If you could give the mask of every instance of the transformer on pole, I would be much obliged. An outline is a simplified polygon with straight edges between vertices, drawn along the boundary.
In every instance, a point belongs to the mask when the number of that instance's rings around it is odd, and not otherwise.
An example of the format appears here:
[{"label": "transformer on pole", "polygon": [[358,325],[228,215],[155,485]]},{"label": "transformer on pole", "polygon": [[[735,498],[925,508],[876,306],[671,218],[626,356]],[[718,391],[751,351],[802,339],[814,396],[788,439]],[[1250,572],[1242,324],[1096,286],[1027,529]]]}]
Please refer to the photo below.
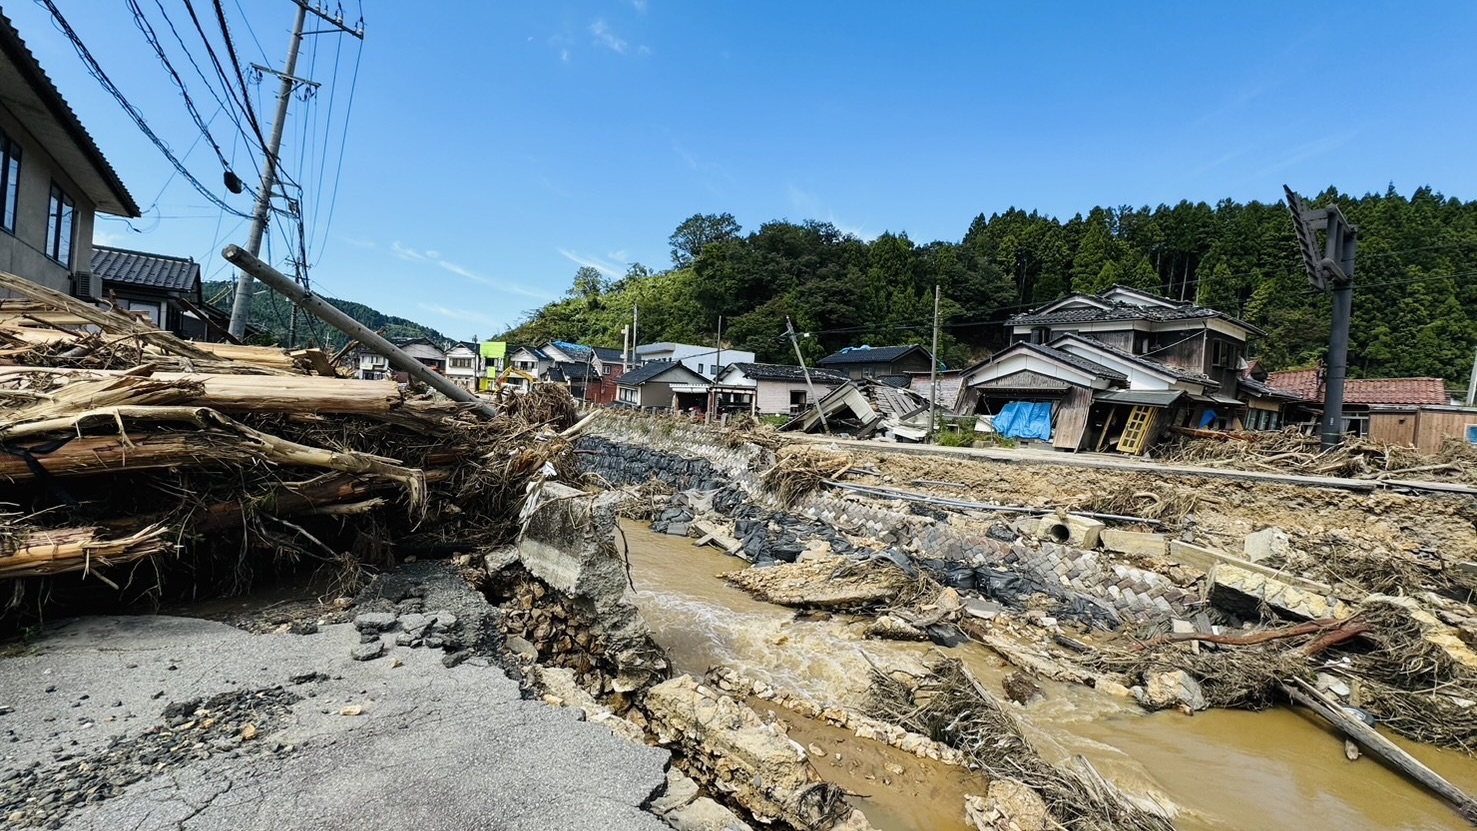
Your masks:
[{"label": "transformer on pole", "polygon": [[[1320,209],[1308,209],[1297,194],[1284,185],[1289,210],[1292,215],[1309,282],[1319,291],[1331,293],[1333,302],[1332,321],[1325,372],[1324,406],[1320,432],[1321,447],[1326,450],[1338,444],[1344,434],[1343,415],[1344,393],[1351,316],[1357,229],[1349,224],[1337,206]],[[1316,231],[1323,231],[1325,236],[1324,254],[1319,256],[1316,243]]]}]

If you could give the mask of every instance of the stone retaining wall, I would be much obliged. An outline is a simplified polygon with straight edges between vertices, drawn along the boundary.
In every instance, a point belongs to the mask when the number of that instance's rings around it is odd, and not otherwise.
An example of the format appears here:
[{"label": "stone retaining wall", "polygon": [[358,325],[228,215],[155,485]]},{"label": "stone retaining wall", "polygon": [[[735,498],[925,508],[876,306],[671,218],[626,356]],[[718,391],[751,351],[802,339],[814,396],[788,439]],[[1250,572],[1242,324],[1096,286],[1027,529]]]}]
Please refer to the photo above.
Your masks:
[{"label": "stone retaining wall", "polygon": [[811,538],[827,539],[836,553],[849,553],[857,545],[878,550],[894,547],[926,565],[975,568],[977,579],[998,587],[1002,574],[1021,577],[1062,603],[1070,615],[1103,623],[1116,619],[1139,620],[1190,613],[1204,604],[1198,593],[1180,588],[1164,575],[1113,560],[1110,554],[1026,538],[1000,523],[934,509],[921,503],[820,492],[785,510],[763,486],[760,475],[774,460],[768,451],[753,445],[729,446],[717,430],[685,422],[624,417],[598,419],[579,442],[584,465],[614,485],[638,485],[656,479],[677,490],[717,490],[713,508],[735,520],[735,532],[744,544],[743,556],[753,561],[792,560]]}]

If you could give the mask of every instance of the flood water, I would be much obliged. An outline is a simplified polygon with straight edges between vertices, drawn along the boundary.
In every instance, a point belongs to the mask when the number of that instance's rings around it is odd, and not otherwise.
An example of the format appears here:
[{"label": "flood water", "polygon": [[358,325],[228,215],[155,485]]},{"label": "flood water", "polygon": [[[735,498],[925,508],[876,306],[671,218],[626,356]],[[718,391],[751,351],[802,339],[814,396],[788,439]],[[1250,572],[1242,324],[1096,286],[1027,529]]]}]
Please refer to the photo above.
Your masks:
[{"label": "flood water", "polygon": [[[1017,711],[1039,751],[1058,763],[1080,754],[1128,794],[1174,806],[1181,831],[1261,831],[1267,829],[1378,831],[1471,828],[1443,803],[1369,757],[1351,763],[1345,759],[1342,739],[1299,710],[1281,709],[1258,713],[1215,710],[1187,716],[1177,712],[1145,713],[1133,703],[1074,685],[1041,682],[1047,697]],[[856,622],[841,618],[797,623],[791,610],[761,602],[724,583],[717,575],[744,567],[745,562],[681,538],[657,534],[633,522],[623,525],[641,610],[678,671],[699,675],[719,663],[822,703],[860,708],[870,668],[863,654],[885,666],[915,662],[930,645],[863,640]],[[828,752],[814,761],[821,774],[861,797],[853,800],[882,831],[962,830],[962,794],[982,792],[983,782],[966,771],[921,760],[819,723],[780,713],[793,727],[792,738]],[[1477,759],[1402,742],[1409,751],[1460,788],[1477,793]],[[963,661],[994,692],[1010,669],[987,647],[971,644],[946,651]]]}]

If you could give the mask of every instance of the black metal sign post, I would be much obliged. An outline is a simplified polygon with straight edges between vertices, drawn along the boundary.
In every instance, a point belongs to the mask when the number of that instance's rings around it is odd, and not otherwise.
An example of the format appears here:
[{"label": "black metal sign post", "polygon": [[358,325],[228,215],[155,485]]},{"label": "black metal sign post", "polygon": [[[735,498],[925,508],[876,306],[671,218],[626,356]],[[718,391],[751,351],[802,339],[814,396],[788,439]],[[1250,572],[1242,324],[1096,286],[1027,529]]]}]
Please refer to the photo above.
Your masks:
[{"label": "black metal sign post", "polygon": [[[1331,292],[1333,301],[1332,322],[1326,366],[1324,405],[1320,435],[1322,448],[1326,450],[1338,444],[1344,434],[1343,415],[1344,393],[1351,317],[1357,229],[1349,224],[1336,205],[1320,210],[1308,210],[1296,193],[1284,185],[1288,207],[1294,219],[1294,225],[1310,283],[1319,291]],[[1325,234],[1324,255],[1318,257],[1315,233],[1321,229]]]}]

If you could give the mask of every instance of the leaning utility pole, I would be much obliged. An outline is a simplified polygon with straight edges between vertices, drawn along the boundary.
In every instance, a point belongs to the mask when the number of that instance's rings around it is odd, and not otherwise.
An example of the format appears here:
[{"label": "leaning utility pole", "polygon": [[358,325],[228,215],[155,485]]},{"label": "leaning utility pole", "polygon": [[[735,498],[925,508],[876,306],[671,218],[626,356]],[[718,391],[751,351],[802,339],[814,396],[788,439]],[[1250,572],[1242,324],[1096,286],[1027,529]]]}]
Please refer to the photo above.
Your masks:
[{"label": "leaning utility pole", "polygon": [[938,386],[938,362],[937,355],[938,349],[939,329],[940,288],[937,282],[935,288],[933,329],[932,336],[929,408],[928,440],[933,442],[937,406]]},{"label": "leaning utility pole", "polygon": [[1477,354],[1474,354],[1473,366],[1465,399],[1465,406],[1472,407],[1477,403]]},{"label": "leaning utility pole", "polygon": [[[1332,322],[1326,366],[1324,406],[1321,428],[1321,447],[1326,451],[1342,441],[1344,393],[1351,317],[1357,229],[1349,224],[1336,205],[1320,210],[1307,210],[1299,196],[1284,184],[1285,191],[1309,281],[1317,291],[1331,292],[1333,301]],[[1325,231],[1325,248],[1322,258],[1318,256],[1315,233],[1318,229]]]},{"label": "leaning utility pole", "polygon": [[821,400],[817,395],[809,372],[798,344],[798,336],[788,315],[786,319],[787,329],[786,333],[790,340],[794,349],[810,395],[816,406],[824,432],[829,433],[829,427],[824,410],[820,406]]},{"label": "leaning utility pole", "polygon": [[[276,188],[281,145],[289,103],[297,84],[318,85],[294,75],[304,32],[306,17],[310,12],[343,32],[363,40],[363,27],[350,28],[341,17],[333,16],[304,0],[292,0],[298,6],[295,22],[283,71],[279,74],[263,67],[258,68],[278,75],[281,79],[274,122],[269,140],[246,249],[254,257],[259,255],[271,211],[271,199]],[[248,319],[253,277],[244,270],[238,273],[236,290],[228,328],[231,336],[243,338]]]}]

